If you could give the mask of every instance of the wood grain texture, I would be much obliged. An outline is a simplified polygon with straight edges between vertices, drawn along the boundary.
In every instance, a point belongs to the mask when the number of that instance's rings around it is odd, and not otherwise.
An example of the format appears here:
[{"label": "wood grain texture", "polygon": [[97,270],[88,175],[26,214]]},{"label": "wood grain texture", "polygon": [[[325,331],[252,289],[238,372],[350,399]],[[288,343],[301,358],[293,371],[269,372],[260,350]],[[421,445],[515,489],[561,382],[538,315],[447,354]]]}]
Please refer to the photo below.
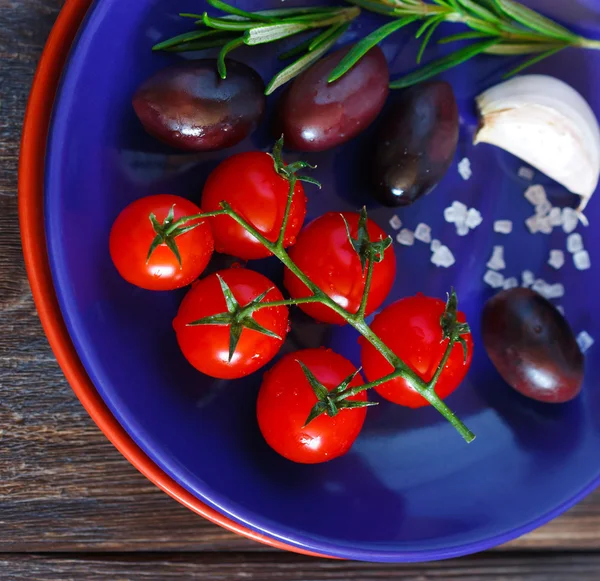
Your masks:
[{"label": "wood grain texture", "polygon": [[599,578],[600,554],[513,555],[506,559],[491,554],[436,563],[408,565],[340,562],[306,558],[287,554],[237,554],[223,558],[223,554],[186,555],[169,554],[165,555],[103,556],[26,556],[0,555],[0,578],[15,581],[66,581],[82,579],[89,581],[148,581],[152,580],[169,581],[197,580],[226,581],[240,580],[249,581],[447,581],[564,581],[568,580],[593,581]]},{"label": "wood grain texture", "polygon": [[[17,220],[17,171],[19,138],[26,101],[38,57],[62,2],[55,0],[0,0],[0,447],[0,553],[32,552],[239,551],[267,551],[264,547],[227,532],[184,509],[148,482],[110,445],[85,412],[66,383],[43,334],[32,301],[22,261]],[[303,560],[271,552],[266,556],[223,556],[209,555],[130,557],[61,558],[7,555],[0,562],[0,579],[130,579],[139,569],[138,579],[248,578],[253,579],[377,579],[394,574],[400,579],[444,578],[442,565],[433,565],[430,573],[424,574],[424,569],[368,566]],[[600,549],[600,491],[564,516],[534,533],[510,544],[509,549]],[[532,560],[523,556],[518,563],[494,555],[481,560],[461,561],[456,570],[473,580],[482,578],[478,571],[518,571],[522,579],[534,579]],[[559,579],[556,572],[572,566],[582,579],[590,579],[586,567],[598,564],[594,556],[559,557],[546,567],[549,579]],[[261,566],[270,576],[260,577]]]}]

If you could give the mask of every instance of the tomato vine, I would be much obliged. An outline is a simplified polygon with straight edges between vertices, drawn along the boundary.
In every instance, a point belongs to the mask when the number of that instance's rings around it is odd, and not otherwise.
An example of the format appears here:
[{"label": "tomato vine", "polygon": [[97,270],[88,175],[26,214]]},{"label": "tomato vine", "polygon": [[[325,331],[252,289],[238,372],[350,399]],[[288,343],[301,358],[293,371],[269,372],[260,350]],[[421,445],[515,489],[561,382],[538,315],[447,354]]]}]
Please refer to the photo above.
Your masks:
[{"label": "tomato vine", "polygon": [[[365,278],[365,286],[359,309],[356,313],[351,313],[339,305],[316,285],[293,261],[284,247],[284,234],[296,184],[299,179],[321,187],[317,181],[309,177],[296,174],[299,170],[311,167],[303,162],[296,162],[286,166],[281,159],[282,138],[276,142],[272,155],[276,172],[289,183],[288,198],[280,234],[275,242],[269,240],[226,202],[221,202],[221,210],[188,216],[169,224],[163,235],[168,237],[171,233],[180,231],[189,221],[216,216],[227,215],[254,237],[308,287],[312,295],[308,297],[270,302],[263,302],[263,297],[244,306],[236,305],[226,313],[216,315],[209,321],[197,321],[189,324],[215,324],[213,320],[229,319],[234,316],[239,325],[234,326],[237,334],[249,323],[252,314],[260,309],[309,303],[320,303],[332,309],[374,346],[393,367],[394,371],[382,378],[350,388],[352,377],[347,378],[341,385],[330,391],[325,388],[303,368],[306,376],[318,400],[307,419],[307,424],[323,413],[333,416],[344,409],[361,405],[373,405],[373,402],[351,402],[347,400],[361,392],[401,377],[450,423],[468,443],[476,437],[435,392],[435,386],[444,369],[452,350],[457,342],[466,347],[463,336],[469,333],[468,325],[457,320],[457,296],[453,288],[448,296],[445,310],[440,319],[440,340],[448,342],[443,356],[431,380],[426,382],[389,348],[372,330],[365,320],[365,311],[372,278],[374,264],[382,260],[385,252],[392,242],[390,237],[375,241],[370,241],[366,227],[367,215],[365,208],[361,211],[357,239],[352,238],[347,227],[349,241],[360,258]],[[235,337],[232,336],[232,349],[235,349]]]}]

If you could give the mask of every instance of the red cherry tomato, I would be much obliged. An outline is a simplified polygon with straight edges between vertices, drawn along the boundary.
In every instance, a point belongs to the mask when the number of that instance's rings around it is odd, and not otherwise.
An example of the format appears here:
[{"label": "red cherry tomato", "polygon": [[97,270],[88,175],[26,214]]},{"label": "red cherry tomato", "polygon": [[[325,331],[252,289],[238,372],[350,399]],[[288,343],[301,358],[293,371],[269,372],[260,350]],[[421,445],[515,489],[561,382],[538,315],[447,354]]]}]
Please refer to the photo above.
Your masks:
[{"label": "red cherry tomato", "polygon": [[209,325],[189,326],[190,323],[209,316],[228,312],[227,305],[217,274],[225,281],[240,306],[245,306],[265,291],[272,289],[261,302],[270,302],[283,300],[282,294],[268,278],[254,271],[241,268],[230,268],[208,276],[196,283],[186,295],[183,300],[173,324],[179,345],[185,357],[195,368],[209,376],[225,379],[239,378],[251,374],[270,361],[280,349],[287,333],[288,325],[288,309],[284,306],[260,309],[252,314],[254,321],[280,337],[280,339],[272,337],[248,328],[243,329],[231,361],[229,361],[230,325]]},{"label": "red cherry tomato", "polygon": [[[208,211],[219,210],[221,201],[227,201],[233,209],[242,216],[270,241],[275,242],[278,238],[282,224],[288,197],[289,183],[275,171],[273,159],[269,154],[260,152],[247,152],[234,155],[221,163],[210,175],[205,185],[202,197],[203,208]],[[213,228],[217,251],[246,260],[264,258],[271,254],[264,246],[229,216],[220,216],[213,218]],[[284,241],[286,247],[293,244],[303,224],[306,212],[306,199],[302,185],[298,182],[295,187]]]},{"label": "red cherry tomato", "polygon": [[[419,294],[415,296],[401,299],[384,309],[373,321],[371,328],[391,350],[425,381],[431,380],[444,354],[448,341],[442,341],[442,332],[440,318],[445,308],[445,303],[441,300]],[[466,362],[461,344],[457,342],[454,346],[447,363],[435,387],[435,391],[440,398],[445,398],[455,390],[465,377],[471,364],[473,347],[472,336],[469,334],[464,336],[468,349]],[[399,377],[375,388],[380,395],[395,403],[413,408],[429,405],[427,401],[404,380]],[[374,381],[393,372],[393,368],[373,346],[361,337],[361,360],[365,374],[369,381]],[[465,321],[465,315],[459,311],[457,319],[461,322]]]},{"label": "red cherry tomato", "polygon": [[188,200],[177,196],[164,194],[149,196],[138,200],[126,207],[118,216],[111,229],[109,245],[112,261],[123,278],[134,285],[150,290],[170,290],[186,286],[195,280],[204,270],[208,264],[213,253],[214,243],[209,220],[213,218],[193,221],[188,224],[201,223],[196,228],[174,238],[181,257],[181,266],[173,251],[163,243],[158,246],[147,261],[148,253],[156,234],[149,217],[152,212],[161,226],[172,207],[174,212],[173,222],[184,216],[194,215],[201,212],[200,208]]},{"label": "red cherry tomato", "polygon": [[[267,443],[277,452],[286,458],[295,462],[310,464],[328,461],[345,454],[359,435],[366,416],[366,408],[343,409],[334,417],[323,414],[305,426],[306,421],[317,399],[298,361],[302,361],[329,391],[357,370],[348,360],[330,350],[322,348],[304,350],[285,355],[264,377],[257,400],[257,416],[260,429]],[[367,401],[366,391],[348,399],[360,401]],[[349,386],[363,385],[362,380],[358,374]]]},{"label": "red cherry tomato", "polygon": [[[359,257],[348,239],[343,217],[348,221],[352,238],[357,237],[359,213],[343,212],[330,212],[316,219],[304,228],[299,236],[296,244],[289,252],[291,258],[308,277],[313,282],[336,302],[351,313],[356,313],[360,305],[365,285],[365,278]],[[374,265],[371,287],[367,304],[366,314],[370,314],[380,306],[392,288],[396,271],[395,251],[390,247],[385,252],[383,261]],[[320,304],[305,304],[299,305],[302,310],[317,320],[328,323],[345,324],[344,320],[327,306]],[[290,271],[286,269],[284,276],[284,285],[293,298],[307,297],[313,293]],[[388,236],[374,221],[368,220],[367,225],[370,240],[375,241]]]}]

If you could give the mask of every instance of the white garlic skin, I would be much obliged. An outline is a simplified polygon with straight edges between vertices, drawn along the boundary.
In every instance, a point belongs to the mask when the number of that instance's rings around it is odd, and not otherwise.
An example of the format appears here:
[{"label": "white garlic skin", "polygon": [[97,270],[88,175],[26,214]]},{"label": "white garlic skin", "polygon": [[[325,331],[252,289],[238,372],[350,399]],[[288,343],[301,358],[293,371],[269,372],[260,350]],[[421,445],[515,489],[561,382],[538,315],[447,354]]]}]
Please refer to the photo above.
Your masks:
[{"label": "white garlic skin", "polygon": [[583,210],[598,185],[600,173],[600,130],[596,116],[585,99],[573,88],[559,79],[543,75],[526,75],[516,77],[493,87],[476,98],[481,118],[481,125],[474,139],[475,144],[483,142],[495,145],[513,154],[561,184],[573,193],[582,197],[579,212]]}]

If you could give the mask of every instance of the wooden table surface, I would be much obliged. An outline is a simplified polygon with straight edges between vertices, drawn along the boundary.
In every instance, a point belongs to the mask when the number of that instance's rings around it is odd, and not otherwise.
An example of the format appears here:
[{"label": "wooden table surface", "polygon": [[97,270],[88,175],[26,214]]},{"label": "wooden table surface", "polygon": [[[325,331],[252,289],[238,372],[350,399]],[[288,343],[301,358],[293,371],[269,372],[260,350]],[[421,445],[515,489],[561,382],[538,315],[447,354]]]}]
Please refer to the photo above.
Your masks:
[{"label": "wooden table surface", "polygon": [[185,509],[146,480],[112,447],[85,412],[62,375],[45,338],[32,300],[22,260],[17,217],[17,172],[20,133],[27,98],[38,58],[62,3],[57,0],[0,0],[0,580],[87,580],[254,580],[320,580],[333,579],[369,581],[379,579],[475,581],[485,579],[555,581],[600,579],[600,490],[563,516],[539,530],[492,552],[446,562],[420,565],[386,565],[327,561],[278,552],[229,533]]}]

